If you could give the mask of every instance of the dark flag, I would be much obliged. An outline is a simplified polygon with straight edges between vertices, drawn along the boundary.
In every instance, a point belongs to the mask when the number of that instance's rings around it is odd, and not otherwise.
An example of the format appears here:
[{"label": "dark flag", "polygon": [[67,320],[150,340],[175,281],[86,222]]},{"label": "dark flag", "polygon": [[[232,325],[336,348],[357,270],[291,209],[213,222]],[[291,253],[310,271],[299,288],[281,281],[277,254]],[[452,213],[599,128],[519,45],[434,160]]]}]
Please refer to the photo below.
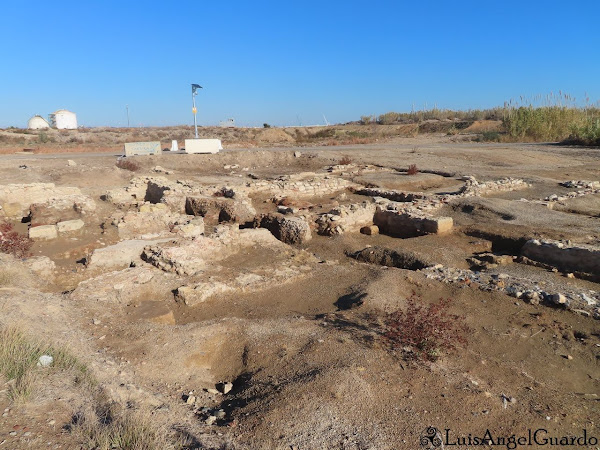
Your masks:
[{"label": "dark flag", "polygon": [[202,86],[201,86],[197,84],[193,84],[191,85],[192,87],[192,94],[196,94],[197,89],[202,89]]}]

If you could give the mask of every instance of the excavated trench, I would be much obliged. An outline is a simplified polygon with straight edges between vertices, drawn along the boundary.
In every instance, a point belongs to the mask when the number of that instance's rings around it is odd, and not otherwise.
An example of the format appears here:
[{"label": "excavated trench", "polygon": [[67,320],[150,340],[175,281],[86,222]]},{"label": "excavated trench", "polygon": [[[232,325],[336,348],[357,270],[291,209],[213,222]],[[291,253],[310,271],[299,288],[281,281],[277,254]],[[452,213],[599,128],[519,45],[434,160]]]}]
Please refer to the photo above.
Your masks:
[{"label": "excavated trench", "polygon": [[434,265],[428,260],[422,256],[410,251],[399,251],[390,249],[383,247],[369,247],[353,253],[349,253],[346,255],[357,260],[357,261],[380,265],[389,267],[393,267],[410,270],[419,270]]}]

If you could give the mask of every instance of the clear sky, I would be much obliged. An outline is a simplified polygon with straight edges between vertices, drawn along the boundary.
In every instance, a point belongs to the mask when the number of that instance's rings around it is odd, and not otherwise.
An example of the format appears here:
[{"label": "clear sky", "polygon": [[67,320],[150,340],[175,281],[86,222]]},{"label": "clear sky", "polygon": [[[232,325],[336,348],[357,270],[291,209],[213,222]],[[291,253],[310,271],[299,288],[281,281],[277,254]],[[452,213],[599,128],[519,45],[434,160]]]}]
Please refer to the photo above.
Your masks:
[{"label": "clear sky", "polygon": [[125,105],[129,105],[132,126],[192,124],[190,83],[203,85],[198,97],[198,124],[209,125],[231,117],[240,125],[256,126],[266,122],[274,125],[323,124],[323,114],[331,124],[359,119],[363,115],[430,107],[465,109],[502,105],[505,100],[562,90],[582,100],[586,92],[592,101],[600,100],[600,0],[406,1],[310,1],[127,1],[2,1],[0,85],[0,127],[23,126],[33,114],[46,115],[62,107],[76,112],[81,126],[125,126],[127,122]]}]

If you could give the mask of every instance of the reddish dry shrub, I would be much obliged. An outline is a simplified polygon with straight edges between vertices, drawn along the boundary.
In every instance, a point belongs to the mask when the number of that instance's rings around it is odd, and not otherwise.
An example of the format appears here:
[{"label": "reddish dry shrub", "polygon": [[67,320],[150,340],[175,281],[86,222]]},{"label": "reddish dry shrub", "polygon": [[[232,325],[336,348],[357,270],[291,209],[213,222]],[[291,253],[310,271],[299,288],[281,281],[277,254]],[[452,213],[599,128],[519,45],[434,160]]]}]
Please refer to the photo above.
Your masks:
[{"label": "reddish dry shrub", "polygon": [[409,165],[407,172],[408,175],[415,175],[419,172],[418,171],[416,164],[413,164]]},{"label": "reddish dry shrub", "polygon": [[29,251],[33,243],[33,241],[27,237],[13,230],[13,225],[6,222],[0,224],[0,252],[11,254],[19,259],[29,255]]},{"label": "reddish dry shrub", "polygon": [[352,164],[352,160],[349,156],[345,155],[347,156],[343,156],[339,161],[339,165],[347,165]]},{"label": "reddish dry shrub", "polygon": [[121,169],[128,170],[133,172],[138,171],[141,167],[139,164],[132,160],[124,159],[119,159],[116,164],[117,167]]},{"label": "reddish dry shrub", "polygon": [[465,336],[469,331],[464,317],[450,313],[449,309],[452,299],[441,299],[436,303],[425,306],[420,304],[421,298],[414,293],[407,301],[406,311],[400,310],[388,314],[383,339],[392,351],[402,351],[416,359],[434,361],[444,352],[452,352],[460,345],[465,345],[467,341]]}]

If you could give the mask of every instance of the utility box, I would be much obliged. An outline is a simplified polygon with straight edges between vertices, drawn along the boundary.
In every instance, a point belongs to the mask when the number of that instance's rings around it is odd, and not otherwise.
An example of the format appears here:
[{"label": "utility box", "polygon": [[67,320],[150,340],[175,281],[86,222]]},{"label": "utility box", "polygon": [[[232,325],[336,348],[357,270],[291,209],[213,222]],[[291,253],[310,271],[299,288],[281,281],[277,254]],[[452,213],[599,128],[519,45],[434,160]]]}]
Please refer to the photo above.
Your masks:
[{"label": "utility box", "polygon": [[125,156],[143,155],[147,155],[162,154],[161,142],[157,141],[155,142],[138,142],[126,143],[124,144],[125,150]]},{"label": "utility box", "polygon": [[206,153],[217,153],[223,149],[220,139],[185,139],[185,152],[189,154]]}]

